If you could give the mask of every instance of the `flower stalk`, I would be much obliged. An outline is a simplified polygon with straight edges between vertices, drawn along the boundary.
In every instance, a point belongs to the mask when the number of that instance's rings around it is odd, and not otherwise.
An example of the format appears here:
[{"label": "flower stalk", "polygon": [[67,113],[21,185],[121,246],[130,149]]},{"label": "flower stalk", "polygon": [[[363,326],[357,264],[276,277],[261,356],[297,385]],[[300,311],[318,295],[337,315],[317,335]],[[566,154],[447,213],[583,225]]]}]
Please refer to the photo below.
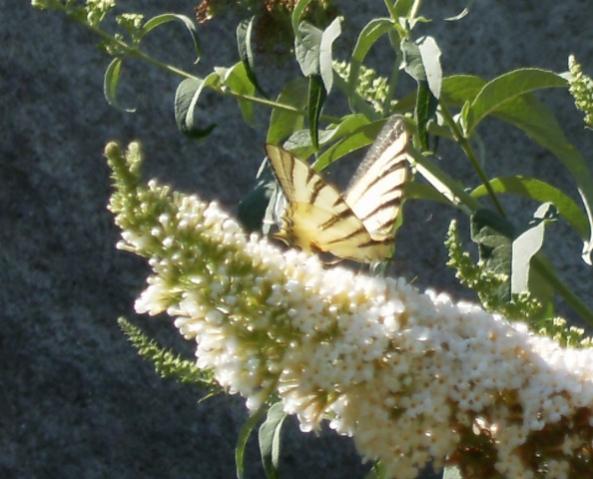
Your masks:
[{"label": "flower stalk", "polygon": [[388,478],[413,479],[431,460],[435,467],[455,463],[465,477],[583,478],[593,475],[593,396],[592,349],[564,348],[549,338],[535,335],[523,323],[512,323],[473,304],[453,301],[446,295],[433,292],[420,293],[403,279],[377,278],[355,273],[341,267],[325,268],[315,256],[293,250],[284,251],[257,235],[246,236],[237,223],[213,203],[207,204],[195,196],[176,193],[152,180],[146,185],[140,181],[141,151],[135,143],[125,153],[114,143],[105,148],[115,187],[109,206],[122,233],[121,248],[147,258],[152,270],[147,287],[136,302],[136,312],[154,314],[166,312],[185,339],[196,341],[196,365],[213,373],[217,382],[229,392],[243,395],[251,412],[258,411],[273,395],[281,400],[286,413],[297,415],[302,431],[316,430],[325,419],[337,433],[352,436],[360,453],[367,459],[382,461]]}]

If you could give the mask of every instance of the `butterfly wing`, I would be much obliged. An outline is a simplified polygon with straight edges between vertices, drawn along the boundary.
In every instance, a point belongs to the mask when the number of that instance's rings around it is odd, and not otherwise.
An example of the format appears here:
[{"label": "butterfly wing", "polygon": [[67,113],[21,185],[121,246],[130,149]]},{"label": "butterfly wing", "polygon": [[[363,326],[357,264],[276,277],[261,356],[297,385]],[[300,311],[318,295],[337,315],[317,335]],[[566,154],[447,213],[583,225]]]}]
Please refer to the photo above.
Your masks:
[{"label": "butterfly wing", "polygon": [[290,153],[277,146],[267,144],[266,151],[272,168],[288,201],[288,205],[283,217],[283,223],[277,237],[306,250],[328,252],[338,257],[356,261],[367,262],[383,259],[390,254],[390,246],[389,242],[376,241],[370,236],[364,224],[356,215],[337,190],[327,182],[306,163],[300,160]]},{"label": "butterfly wing", "polygon": [[403,201],[404,188],[410,177],[410,170],[407,152],[409,137],[403,118],[399,116],[394,116],[386,123],[355,174],[345,195],[345,200],[362,222],[373,239],[379,241],[385,241],[393,238]]}]

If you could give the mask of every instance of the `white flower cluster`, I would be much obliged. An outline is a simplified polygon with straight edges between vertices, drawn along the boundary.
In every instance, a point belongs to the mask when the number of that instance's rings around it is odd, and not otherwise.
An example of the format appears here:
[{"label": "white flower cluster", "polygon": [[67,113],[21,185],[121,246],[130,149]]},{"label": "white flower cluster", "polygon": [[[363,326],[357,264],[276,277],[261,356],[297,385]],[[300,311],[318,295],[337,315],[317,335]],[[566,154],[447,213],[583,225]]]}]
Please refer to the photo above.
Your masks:
[{"label": "white flower cluster", "polygon": [[[315,430],[325,418],[337,432],[354,437],[358,450],[368,459],[380,459],[392,478],[413,479],[431,460],[438,468],[447,460],[457,462],[469,477],[488,477],[484,470],[510,478],[541,478],[560,479],[593,475],[574,475],[575,465],[591,452],[593,391],[593,349],[563,349],[551,340],[530,333],[524,324],[513,324],[470,303],[454,303],[446,294],[420,293],[402,279],[383,279],[357,274],[340,267],[326,269],[316,257],[292,250],[284,252],[256,235],[246,237],[239,226],[214,204],[206,205],[193,196],[179,200],[176,216],[161,216],[149,239],[160,238],[171,254],[166,259],[154,258],[150,261],[156,273],[149,281],[149,286],[136,303],[136,311],[156,314],[166,309],[183,335],[197,341],[197,365],[214,371],[216,379],[232,393],[242,394],[251,410],[256,410],[272,392],[281,398],[286,412],[297,415],[303,431]],[[192,268],[174,285],[160,273],[192,253]],[[482,468],[464,465],[463,450],[482,452]],[[127,231],[128,244],[144,245],[149,240]],[[195,237],[196,250],[189,251],[176,237]]]}]

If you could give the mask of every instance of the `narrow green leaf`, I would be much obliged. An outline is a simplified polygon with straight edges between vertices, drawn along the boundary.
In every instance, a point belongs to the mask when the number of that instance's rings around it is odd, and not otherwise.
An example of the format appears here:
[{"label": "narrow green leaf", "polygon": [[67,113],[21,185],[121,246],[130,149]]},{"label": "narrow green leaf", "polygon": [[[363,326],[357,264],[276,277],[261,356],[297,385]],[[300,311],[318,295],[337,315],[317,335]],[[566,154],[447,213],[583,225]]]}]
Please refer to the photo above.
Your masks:
[{"label": "narrow green leaf", "polygon": [[309,76],[309,87],[308,110],[309,129],[311,134],[312,143],[316,151],[319,149],[319,135],[318,131],[319,117],[326,98],[326,93],[325,88],[320,76],[316,75]]},{"label": "narrow green leaf", "polygon": [[177,125],[179,130],[190,137],[198,139],[206,136],[215,128],[216,124],[211,124],[204,128],[198,128],[195,123],[195,110],[200,96],[203,90],[206,86],[216,84],[219,80],[218,75],[212,73],[204,79],[185,79],[179,85],[176,92],[175,101],[175,116]]},{"label": "narrow green leaf", "polygon": [[471,7],[474,2],[474,0],[470,0],[467,4],[465,8],[459,13],[453,16],[444,18],[445,21],[449,21],[452,22],[461,20],[463,18],[468,15]]},{"label": "narrow green leaf", "polygon": [[285,419],[287,415],[283,410],[281,401],[270,407],[265,420],[259,428],[258,436],[261,459],[267,479],[279,479],[278,469],[280,452],[281,438],[281,430]]},{"label": "narrow green leaf", "polygon": [[243,227],[249,232],[260,231],[265,217],[269,202],[275,190],[276,182],[270,173],[259,178],[255,186],[241,201],[238,206],[237,216]]},{"label": "narrow green leaf", "polygon": [[135,112],[136,108],[125,108],[120,105],[117,98],[117,91],[121,73],[121,68],[123,62],[121,58],[117,57],[111,61],[106,70],[104,76],[104,85],[103,83],[104,96],[108,104],[116,109],[130,113]]},{"label": "narrow green leaf", "polygon": [[156,28],[164,24],[175,21],[182,23],[191,36],[196,57],[195,62],[193,63],[198,63],[202,54],[201,42],[200,42],[196,26],[190,18],[184,15],[169,13],[165,13],[149,19],[144,25],[143,28],[142,38],[143,37]]},{"label": "narrow green leaf", "polygon": [[423,150],[427,150],[429,146],[428,143],[428,122],[435,116],[438,103],[438,101],[431,92],[427,81],[421,80],[417,82],[416,104],[414,113],[417,126],[418,136]]},{"label": "narrow green leaf", "polygon": [[323,81],[326,93],[330,94],[333,84],[333,56],[332,49],[334,41],[341,35],[341,17],[336,17],[327,28],[323,31],[319,48],[319,72]]},{"label": "narrow green leaf", "polygon": [[[223,75],[221,75],[223,84],[230,89],[233,93],[241,95],[254,95],[256,88],[254,84],[249,77],[248,71],[244,62],[238,62],[230,68],[225,71]],[[243,99],[239,96],[236,97],[243,118],[246,123],[251,125],[253,124],[254,110],[254,105],[251,101]]]},{"label": "narrow green leaf", "polygon": [[530,227],[515,239],[512,243],[511,287],[511,294],[518,294],[529,291],[530,278],[531,274],[530,270],[531,260],[540,250],[543,244],[544,239],[545,227],[549,222],[554,220],[557,213],[555,207],[550,203],[543,203],[536,211]]},{"label": "narrow green leaf", "polygon": [[[577,204],[567,195],[559,189],[543,181],[536,178],[519,176],[510,176],[508,177],[501,177],[490,180],[490,184],[493,190],[497,193],[506,193],[520,196],[534,200],[541,203],[552,202],[557,209],[559,214],[573,227],[580,237],[586,240],[588,232],[588,226],[587,219]],[[472,197],[478,198],[488,195],[487,191],[484,185],[480,185],[471,192]]]},{"label": "narrow green leaf", "polygon": [[265,404],[253,414],[249,417],[240,430],[235,451],[236,475],[237,479],[242,479],[244,472],[244,460],[245,448],[249,438],[253,430],[263,417],[267,406]]},{"label": "narrow green leaf", "polygon": [[[294,132],[303,128],[304,122],[304,114],[290,111],[278,108],[274,108],[271,113],[268,130],[266,138],[266,142],[275,145],[279,144]],[[288,83],[277,97],[276,102],[293,107],[299,110],[304,111],[307,105],[308,93],[308,84],[306,80],[302,78],[296,78]]]},{"label": "narrow green leaf", "polygon": [[468,132],[471,133],[481,121],[488,115],[498,110],[506,103],[527,93],[546,88],[555,88],[568,86],[566,80],[554,72],[541,69],[531,68],[523,68],[506,73],[488,82],[484,86],[472,102],[468,126]]},{"label": "narrow green leaf", "polygon": [[268,97],[261,87],[257,79],[255,72],[255,62],[251,42],[253,25],[256,16],[252,16],[239,22],[236,29],[236,37],[239,56],[245,67],[248,77],[255,87],[258,92],[265,97]]}]

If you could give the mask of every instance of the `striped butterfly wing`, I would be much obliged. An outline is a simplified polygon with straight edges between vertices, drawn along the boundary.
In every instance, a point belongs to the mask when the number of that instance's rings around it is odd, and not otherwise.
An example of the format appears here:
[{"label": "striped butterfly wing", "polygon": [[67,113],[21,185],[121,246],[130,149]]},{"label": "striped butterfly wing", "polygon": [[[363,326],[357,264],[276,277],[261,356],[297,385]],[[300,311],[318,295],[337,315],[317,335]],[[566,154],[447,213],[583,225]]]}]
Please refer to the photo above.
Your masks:
[{"label": "striped butterfly wing", "polygon": [[363,223],[372,239],[378,242],[393,240],[404,197],[404,188],[410,177],[410,170],[407,152],[409,137],[403,118],[399,116],[395,116],[388,120],[365,157],[350,183],[344,199]]},{"label": "striped butterfly wing", "polygon": [[276,236],[289,244],[297,246],[305,250],[330,253],[335,256],[361,262],[369,262],[383,259],[389,254],[390,245],[375,241],[371,236],[364,224],[357,216],[338,191],[328,183],[306,163],[300,160],[290,153],[277,146],[266,144],[266,151],[274,172],[288,201],[288,205],[283,216],[281,229]]}]

